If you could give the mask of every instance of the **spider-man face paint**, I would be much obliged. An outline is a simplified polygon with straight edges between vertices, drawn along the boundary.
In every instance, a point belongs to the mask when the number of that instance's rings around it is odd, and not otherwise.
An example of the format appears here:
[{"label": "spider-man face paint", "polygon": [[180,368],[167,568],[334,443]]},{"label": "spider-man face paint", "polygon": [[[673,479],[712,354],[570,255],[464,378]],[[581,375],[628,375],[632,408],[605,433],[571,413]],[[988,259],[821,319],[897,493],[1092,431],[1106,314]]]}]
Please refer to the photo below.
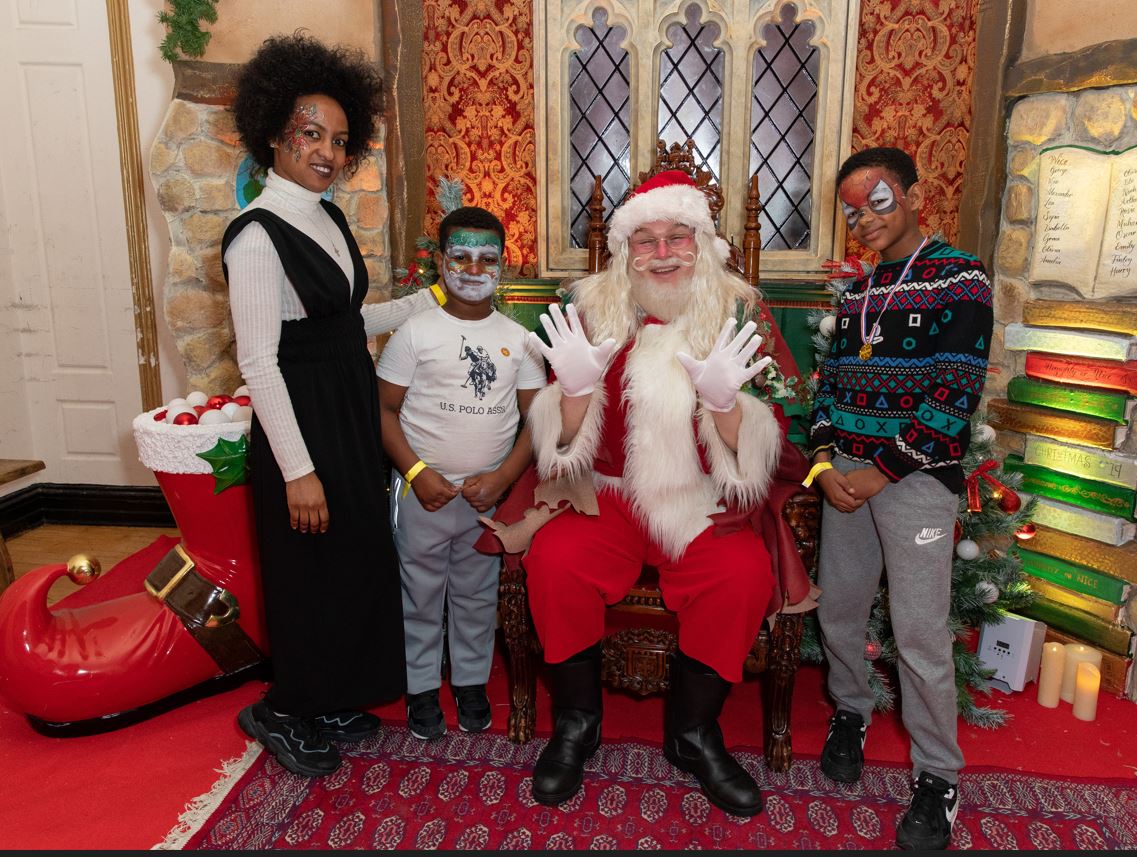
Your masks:
[{"label": "spider-man face paint", "polygon": [[855,230],[867,211],[879,216],[891,213],[898,207],[900,200],[904,198],[904,193],[900,185],[883,170],[878,168],[870,168],[853,174],[842,182],[839,191],[842,208],[850,230]]}]

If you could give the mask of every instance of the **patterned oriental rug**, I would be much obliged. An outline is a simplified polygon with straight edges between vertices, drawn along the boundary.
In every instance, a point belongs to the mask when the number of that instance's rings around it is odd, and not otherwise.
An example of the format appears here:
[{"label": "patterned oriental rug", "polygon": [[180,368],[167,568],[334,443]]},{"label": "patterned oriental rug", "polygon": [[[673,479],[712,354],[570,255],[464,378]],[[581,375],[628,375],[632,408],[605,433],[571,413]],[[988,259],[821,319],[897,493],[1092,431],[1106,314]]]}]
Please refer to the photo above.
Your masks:
[{"label": "patterned oriental rug", "polygon": [[[759,753],[739,751],[736,756],[764,787],[766,811],[751,819],[733,818],[709,804],[692,778],[669,765],[657,746],[629,741],[604,743],[589,764],[583,789],[570,803],[554,808],[535,803],[531,795],[531,769],[544,740],[514,746],[502,734],[450,732],[441,740],[424,744],[401,727],[390,727],[364,744],[341,748],[345,763],[334,776],[311,780],[288,773],[254,743],[243,758],[229,763],[210,793],[195,800],[158,849],[253,850],[278,849],[555,850],[670,849],[880,849],[894,847],[895,828],[910,796],[907,767],[869,765],[856,787],[837,787],[821,774],[816,760],[796,760],[788,774],[769,774]],[[990,769],[967,770],[961,780],[961,808],[951,844],[958,849],[1137,849],[1137,787],[1126,781],[1069,780]]]}]

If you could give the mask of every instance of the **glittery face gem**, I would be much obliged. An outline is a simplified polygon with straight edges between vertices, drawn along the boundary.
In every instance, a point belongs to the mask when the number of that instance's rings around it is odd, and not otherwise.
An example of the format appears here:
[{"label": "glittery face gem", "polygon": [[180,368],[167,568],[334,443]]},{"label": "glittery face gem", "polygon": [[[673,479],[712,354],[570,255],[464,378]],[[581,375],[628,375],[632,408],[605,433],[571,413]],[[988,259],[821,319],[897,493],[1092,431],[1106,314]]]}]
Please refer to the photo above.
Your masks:
[{"label": "glittery face gem", "polygon": [[465,300],[476,302],[486,299],[496,290],[500,279],[502,246],[498,236],[493,230],[473,229],[457,229],[448,235],[444,259],[443,278],[449,292]]},{"label": "glittery face gem", "polygon": [[282,135],[285,149],[291,152],[294,160],[299,162],[303,153],[308,148],[309,142],[304,133],[311,123],[323,119],[315,104],[298,104],[294,110]]},{"label": "glittery face gem", "polygon": [[884,171],[879,169],[867,170],[858,182],[853,181],[856,174],[846,179],[841,185],[840,194],[842,209],[850,229],[855,230],[863,216],[866,208],[876,215],[884,215],[890,213],[896,209],[904,195],[899,185],[885,175]]}]

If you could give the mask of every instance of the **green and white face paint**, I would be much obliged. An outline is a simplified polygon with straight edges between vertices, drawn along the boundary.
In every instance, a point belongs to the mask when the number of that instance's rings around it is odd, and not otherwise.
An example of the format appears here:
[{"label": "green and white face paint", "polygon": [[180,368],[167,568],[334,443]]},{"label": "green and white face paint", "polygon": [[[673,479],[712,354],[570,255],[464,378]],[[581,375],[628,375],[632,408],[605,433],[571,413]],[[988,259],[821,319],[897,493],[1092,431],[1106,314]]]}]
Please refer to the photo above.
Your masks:
[{"label": "green and white face paint", "polygon": [[499,285],[501,271],[502,245],[498,235],[492,230],[464,228],[459,228],[449,234],[443,260],[442,276],[448,291],[455,296],[469,302],[479,302],[491,296]]}]

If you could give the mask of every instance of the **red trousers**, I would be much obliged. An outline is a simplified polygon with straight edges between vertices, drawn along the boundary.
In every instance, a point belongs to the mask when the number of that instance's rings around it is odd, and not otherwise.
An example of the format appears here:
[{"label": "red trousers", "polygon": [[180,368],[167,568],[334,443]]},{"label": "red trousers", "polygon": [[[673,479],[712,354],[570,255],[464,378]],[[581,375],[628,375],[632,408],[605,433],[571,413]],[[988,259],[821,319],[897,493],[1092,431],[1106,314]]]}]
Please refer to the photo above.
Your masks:
[{"label": "red trousers", "polygon": [[598,642],[604,634],[605,607],[622,599],[637,580],[644,564],[657,568],[665,606],[677,614],[680,650],[714,669],[724,679],[735,683],[742,679],[742,666],[759,630],[774,587],[769,555],[759,536],[750,529],[716,537],[710,524],[688,547],[678,562],[670,560],[652,541],[626,501],[611,491],[599,494],[599,516],[587,516],[568,509],[540,528],[524,561],[532,617],[548,663],[558,663]]}]

